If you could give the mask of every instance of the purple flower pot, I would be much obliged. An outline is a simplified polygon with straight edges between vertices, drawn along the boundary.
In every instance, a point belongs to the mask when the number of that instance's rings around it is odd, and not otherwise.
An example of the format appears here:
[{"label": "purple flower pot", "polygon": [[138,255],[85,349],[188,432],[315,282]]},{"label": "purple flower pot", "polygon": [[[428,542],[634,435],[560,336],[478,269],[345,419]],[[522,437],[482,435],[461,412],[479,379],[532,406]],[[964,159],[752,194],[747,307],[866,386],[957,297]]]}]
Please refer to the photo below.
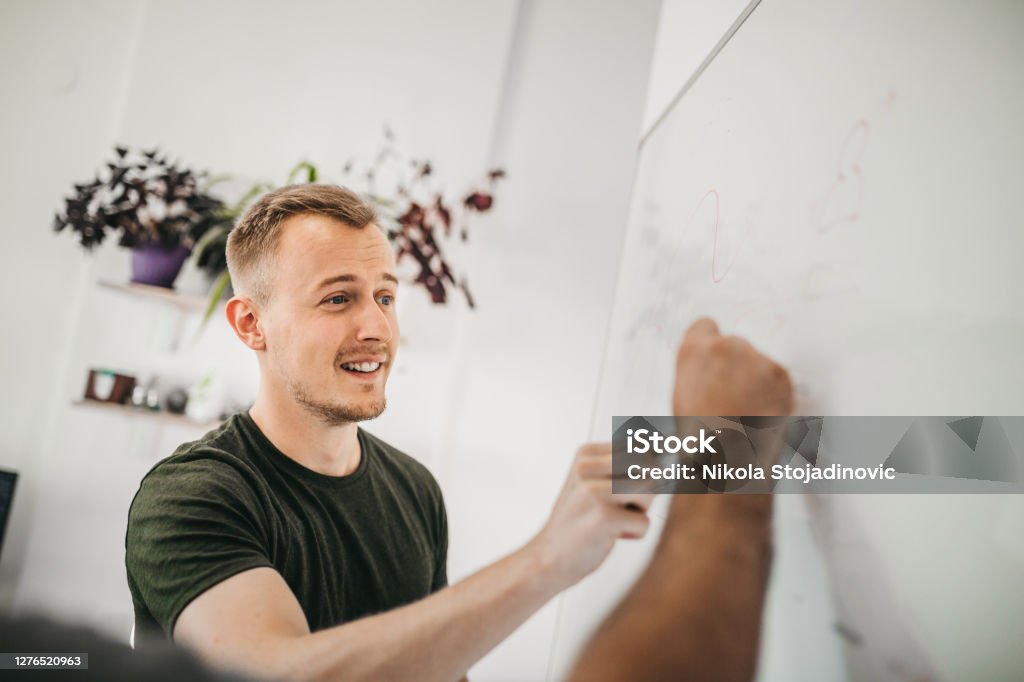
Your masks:
[{"label": "purple flower pot", "polygon": [[190,249],[181,245],[168,248],[157,244],[136,247],[132,249],[132,282],[168,288],[173,288],[173,284],[190,253]]}]

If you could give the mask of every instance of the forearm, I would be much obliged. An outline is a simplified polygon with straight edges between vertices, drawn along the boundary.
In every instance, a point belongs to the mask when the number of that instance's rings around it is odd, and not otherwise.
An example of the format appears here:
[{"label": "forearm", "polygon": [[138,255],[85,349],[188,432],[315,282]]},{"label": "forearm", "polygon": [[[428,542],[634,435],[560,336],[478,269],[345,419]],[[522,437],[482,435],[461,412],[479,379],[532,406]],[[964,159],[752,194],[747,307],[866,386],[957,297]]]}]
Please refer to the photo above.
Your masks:
[{"label": "forearm", "polygon": [[289,640],[281,652],[290,663],[287,678],[303,680],[434,680],[450,682],[464,676],[469,667],[483,656],[557,593],[559,587],[550,575],[539,552],[528,546],[450,587],[413,604],[336,627]]},{"label": "forearm", "polygon": [[770,562],[771,542],[771,495],[680,495],[675,498],[660,543],[646,571],[586,646],[572,674],[571,680],[705,680],[744,681],[752,679],[756,665],[761,618]]}]

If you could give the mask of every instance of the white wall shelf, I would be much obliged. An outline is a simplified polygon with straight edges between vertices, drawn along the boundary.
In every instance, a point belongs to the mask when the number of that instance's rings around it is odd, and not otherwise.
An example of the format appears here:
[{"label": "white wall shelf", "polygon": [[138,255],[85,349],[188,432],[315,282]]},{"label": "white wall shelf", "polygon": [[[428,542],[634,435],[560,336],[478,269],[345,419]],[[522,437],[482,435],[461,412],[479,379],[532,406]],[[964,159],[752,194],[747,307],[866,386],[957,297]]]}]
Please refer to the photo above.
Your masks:
[{"label": "white wall shelf", "polygon": [[175,424],[207,429],[212,428],[220,424],[222,420],[194,421],[189,419],[185,416],[164,411],[157,411],[120,404],[88,399],[72,401],[72,406],[103,411],[131,418],[137,418],[153,420],[164,423]]},{"label": "white wall shelf", "polygon": [[208,306],[210,298],[195,294],[182,293],[163,287],[134,283],[123,283],[101,280],[98,283],[101,287],[128,295],[160,301],[187,311],[204,311]]}]

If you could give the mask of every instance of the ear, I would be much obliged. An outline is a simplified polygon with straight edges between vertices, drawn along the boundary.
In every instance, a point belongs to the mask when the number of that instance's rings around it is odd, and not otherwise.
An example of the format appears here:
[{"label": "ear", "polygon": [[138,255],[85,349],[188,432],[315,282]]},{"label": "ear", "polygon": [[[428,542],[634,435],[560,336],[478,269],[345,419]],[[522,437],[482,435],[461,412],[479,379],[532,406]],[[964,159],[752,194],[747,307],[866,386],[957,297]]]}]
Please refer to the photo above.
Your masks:
[{"label": "ear", "polygon": [[226,303],[225,312],[228,323],[242,342],[252,350],[261,351],[266,349],[266,341],[259,320],[259,309],[255,302],[247,297],[235,296]]}]

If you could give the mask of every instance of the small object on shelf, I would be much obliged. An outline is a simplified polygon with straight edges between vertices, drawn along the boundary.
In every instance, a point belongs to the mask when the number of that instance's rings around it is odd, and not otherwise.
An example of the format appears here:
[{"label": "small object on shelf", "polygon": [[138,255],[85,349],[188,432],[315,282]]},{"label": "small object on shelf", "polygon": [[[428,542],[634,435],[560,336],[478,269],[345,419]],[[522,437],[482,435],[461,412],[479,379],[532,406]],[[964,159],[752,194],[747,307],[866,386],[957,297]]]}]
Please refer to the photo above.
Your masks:
[{"label": "small object on shelf", "polygon": [[168,413],[180,415],[185,413],[188,399],[188,394],[183,388],[176,388],[167,393],[165,400],[165,407]]},{"label": "small object on shelf", "polygon": [[159,392],[155,385],[155,381],[151,381],[147,388],[146,393],[145,405],[148,409],[156,411],[160,410],[160,397]]},{"label": "small object on shelf", "polygon": [[147,375],[143,380],[137,381],[131,396],[131,406],[135,408],[151,410],[152,411],[160,411],[160,394],[157,387],[158,379],[155,375]]},{"label": "small object on shelf", "polygon": [[203,422],[215,420],[221,413],[225,405],[226,391],[220,370],[214,369],[209,372],[189,389],[186,410],[186,415],[194,421]]},{"label": "small object on shelf", "polygon": [[[94,399],[106,401],[110,399],[116,379],[116,375],[112,372],[103,370],[91,371],[92,386],[91,391]],[[87,386],[87,394],[90,392]]]},{"label": "small object on shelf", "polygon": [[136,385],[136,378],[132,376],[121,374],[105,369],[96,369],[90,368],[84,393],[85,399],[101,402],[120,404],[126,403],[132,395]]},{"label": "small object on shelf", "polygon": [[130,403],[131,406],[137,408],[144,408],[146,401],[146,389],[142,384],[136,383],[132,392]]},{"label": "small object on shelf", "polygon": [[155,385],[156,377],[150,374],[147,374],[137,380],[135,387],[132,393],[130,403],[132,407],[140,409],[155,409],[151,406],[149,396]]}]

